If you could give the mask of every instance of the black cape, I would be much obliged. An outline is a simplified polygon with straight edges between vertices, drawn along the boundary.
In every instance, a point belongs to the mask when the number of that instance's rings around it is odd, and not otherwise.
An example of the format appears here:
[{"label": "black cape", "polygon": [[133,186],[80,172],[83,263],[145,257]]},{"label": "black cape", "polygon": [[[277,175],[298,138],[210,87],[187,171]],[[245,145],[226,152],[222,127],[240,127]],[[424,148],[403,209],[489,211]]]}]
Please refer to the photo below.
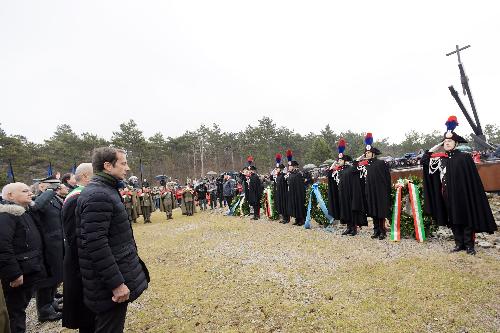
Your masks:
[{"label": "black cape", "polygon": [[249,179],[248,194],[248,201],[251,206],[259,205],[260,203],[261,198],[262,194],[262,184],[258,175],[256,174],[252,174]]},{"label": "black cape", "polygon": [[364,178],[360,178],[360,174],[356,166],[345,166],[339,174],[339,196],[340,216],[340,220],[344,223],[352,222],[359,226],[368,226],[366,215],[364,212],[366,206],[364,192]]},{"label": "black cape", "polygon": [[492,233],[498,229],[496,224],[480,178],[476,167],[470,155],[456,150],[447,153],[445,179],[447,186],[447,200],[443,199],[442,188],[439,170],[433,174],[429,174],[430,153],[426,152],[422,158],[424,186],[424,202],[426,212],[432,215],[439,225],[445,225],[450,227],[455,224],[473,227],[474,232],[485,232]]},{"label": "black cape", "polygon": [[389,169],[384,161],[375,158],[368,160],[366,167],[366,174],[364,187],[365,201],[365,213],[370,217],[379,219],[384,218],[390,218],[391,200],[391,178]]},{"label": "black cape", "polygon": [[306,214],[305,203],[305,185],[303,175],[299,172],[290,172],[288,178],[287,204],[288,215],[297,219],[305,219]]},{"label": "black cape", "polygon": [[276,197],[275,201],[276,207],[277,212],[282,215],[287,215],[287,197],[288,183],[284,173],[280,173],[276,178]]},{"label": "black cape", "polygon": [[339,177],[339,181],[340,179],[340,174],[343,170],[337,170],[339,171],[329,169],[327,174],[328,184],[328,212],[334,219],[339,220],[341,215],[340,199],[339,195],[339,191],[340,181],[337,185],[336,177]]},{"label": "black cape", "polygon": [[245,194],[245,198],[248,198],[245,200],[248,200],[249,194],[247,178],[243,173],[240,173],[240,178],[243,189],[243,193]]}]

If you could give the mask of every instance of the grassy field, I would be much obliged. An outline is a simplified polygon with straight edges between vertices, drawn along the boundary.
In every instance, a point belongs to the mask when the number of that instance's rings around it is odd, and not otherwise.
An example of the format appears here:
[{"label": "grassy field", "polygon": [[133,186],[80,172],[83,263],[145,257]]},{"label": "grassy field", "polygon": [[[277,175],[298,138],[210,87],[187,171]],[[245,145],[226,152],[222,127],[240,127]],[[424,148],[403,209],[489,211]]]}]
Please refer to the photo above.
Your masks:
[{"label": "grassy field", "polygon": [[[192,217],[181,216],[177,209],[172,220],[166,221],[160,212],[153,214],[153,224],[135,224],[134,231],[141,256],[148,265],[152,280],[149,288],[141,298],[130,305],[126,325],[126,332],[439,332],[500,332],[500,254],[497,249],[479,250],[475,257],[464,254],[449,254],[452,242],[434,240],[421,245],[410,239],[397,243],[369,239],[370,229],[362,230],[360,235],[353,238],[339,235],[339,231],[330,234],[319,228],[308,229],[261,220],[256,222],[246,218],[230,217],[209,213],[199,213]],[[60,323],[31,326],[34,332],[72,332],[60,329]]]}]

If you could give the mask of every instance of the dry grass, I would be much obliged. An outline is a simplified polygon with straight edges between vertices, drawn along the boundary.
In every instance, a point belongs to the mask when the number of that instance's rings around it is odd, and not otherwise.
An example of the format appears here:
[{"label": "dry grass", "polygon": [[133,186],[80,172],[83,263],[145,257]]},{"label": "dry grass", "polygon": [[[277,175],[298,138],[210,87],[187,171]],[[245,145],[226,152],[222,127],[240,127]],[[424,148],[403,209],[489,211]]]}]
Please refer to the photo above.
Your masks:
[{"label": "dry grass", "polygon": [[[400,244],[369,239],[369,229],[354,238],[326,232],[318,228],[311,230],[262,220],[257,222],[244,218],[226,217],[218,214],[200,213],[192,217],[181,216],[177,209],[172,220],[166,221],[163,214],[154,213],[152,225],[136,224],[134,230],[141,256],[148,265],[152,280],[149,288],[141,298],[130,305],[126,325],[126,332],[317,332],[324,331],[349,332],[499,332],[500,327],[500,255],[497,249],[480,250],[476,257],[448,253],[453,243],[434,240],[420,245],[413,240],[403,240]],[[68,330],[56,329],[57,324],[45,324],[36,326],[34,331],[57,332],[72,332]]]}]

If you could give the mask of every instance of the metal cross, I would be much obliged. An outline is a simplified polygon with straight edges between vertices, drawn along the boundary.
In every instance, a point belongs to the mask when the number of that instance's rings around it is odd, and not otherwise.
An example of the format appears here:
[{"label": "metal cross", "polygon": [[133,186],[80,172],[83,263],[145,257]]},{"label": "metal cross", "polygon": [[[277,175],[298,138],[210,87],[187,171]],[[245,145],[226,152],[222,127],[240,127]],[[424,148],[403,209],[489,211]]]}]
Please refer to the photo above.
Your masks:
[{"label": "metal cross", "polygon": [[459,48],[458,44],[457,46],[456,44],[456,50],[445,55],[448,56],[449,56],[456,53],[458,57],[458,61],[460,65],[461,64],[460,51],[464,50],[470,47],[470,45],[464,46],[466,47]]}]

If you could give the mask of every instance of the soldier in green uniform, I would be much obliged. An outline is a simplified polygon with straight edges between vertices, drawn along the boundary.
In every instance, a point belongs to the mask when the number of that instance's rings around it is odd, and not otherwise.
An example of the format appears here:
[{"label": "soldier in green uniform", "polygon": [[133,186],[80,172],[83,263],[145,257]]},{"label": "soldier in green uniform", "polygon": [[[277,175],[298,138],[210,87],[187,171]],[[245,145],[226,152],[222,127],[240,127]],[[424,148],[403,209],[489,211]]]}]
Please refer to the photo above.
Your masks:
[{"label": "soldier in green uniform", "polygon": [[151,223],[150,219],[153,208],[153,202],[149,188],[144,188],[142,193],[140,196],[140,203],[143,216],[144,220],[144,223]]},{"label": "soldier in green uniform", "polygon": [[174,195],[171,189],[168,186],[162,191],[160,205],[160,210],[166,213],[167,219],[172,219],[172,211],[176,202]]},{"label": "soldier in green uniform", "polygon": [[190,185],[189,184],[183,192],[183,200],[186,207],[186,215],[191,216],[193,215],[194,211],[194,192]]},{"label": "soldier in green uniform", "polygon": [[142,213],[140,203],[139,195],[138,191],[140,191],[136,188],[135,187],[132,191],[131,195],[132,201],[132,215],[133,219],[137,219],[138,217],[142,215]]},{"label": "soldier in green uniform", "polygon": [[132,193],[129,188],[124,188],[121,192],[122,199],[128,215],[129,221],[132,223],[136,223],[136,219],[133,218],[133,210]]}]

